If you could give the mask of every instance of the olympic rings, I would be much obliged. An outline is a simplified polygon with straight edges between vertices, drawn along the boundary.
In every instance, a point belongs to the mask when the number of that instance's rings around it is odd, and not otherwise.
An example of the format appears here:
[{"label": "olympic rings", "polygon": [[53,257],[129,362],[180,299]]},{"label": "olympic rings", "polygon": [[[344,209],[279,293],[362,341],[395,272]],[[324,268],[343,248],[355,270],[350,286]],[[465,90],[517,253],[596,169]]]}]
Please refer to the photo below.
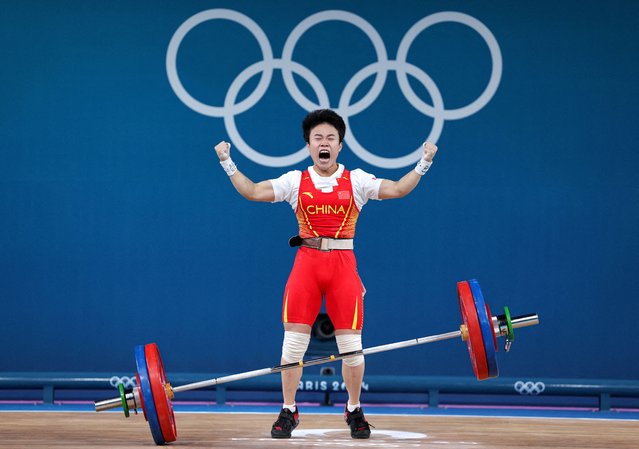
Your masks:
[{"label": "olympic rings", "polygon": [[525,382],[521,381],[517,381],[514,385],[515,391],[521,395],[538,395],[542,393],[545,389],[545,384],[542,382],[535,382],[529,381]]},{"label": "olympic rings", "polygon": [[134,388],[136,385],[136,378],[134,377],[123,376],[121,377],[116,376],[112,376],[109,381],[110,385],[114,387],[114,388],[118,388],[118,385],[121,384],[126,388]]},{"label": "olympic rings", "polygon": [[[230,9],[209,9],[193,15],[180,25],[173,35],[168,45],[166,57],[166,69],[169,82],[177,97],[188,107],[198,113],[212,117],[223,118],[230,139],[241,153],[256,163],[271,167],[282,167],[294,165],[309,156],[305,147],[291,154],[276,157],[265,155],[255,150],[241,137],[235,122],[235,116],[252,108],[265,94],[269,86],[275,69],[281,70],[285,86],[292,98],[299,106],[308,111],[320,108],[333,108],[345,119],[348,131],[344,141],[358,157],[372,165],[384,168],[401,168],[415,163],[421,156],[421,146],[405,155],[396,157],[381,157],[366,149],[358,142],[348,124],[350,118],[370,107],[384,89],[388,71],[395,71],[400,90],[410,105],[424,115],[433,119],[433,124],[427,140],[434,142],[440,137],[445,121],[465,118],[481,110],[493,97],[500,83],[502,71],[502,58],[499,44],[490,30],[481,22],[470,15],[451,11],[435,13],[420,19],[407,31],[400,43],[395,60],[389,60],[383,40],[374,27],[362,17],[350,12],[338,10],[327,10],[312,14],[298,24],[291,32],[285,42],[281,58],[275,58],[268,38],[259,25],[246,15]],[[204,22],[216,19],[230,20],[243,26],[257,39],[263,59],[251,65],[238,74],[227,91],[223,106],[208,105],[198,100],[186,91],[179,78],[177,67],[177,56],[181,42],[191,30]],[[473,101],[467,105],[456,109],[446,109],[439,89],[431,77],[418,67],[408,62],[408,55],[411,45],[419,34],[430,26],[445,22],[456,22],[470,27],[482,37],[489,48],[492,66],[490,78],[483,92]],[[346,84],[336,106],[331,104],[325,86],[311,70],[292,60],[296,44],[302,35],[313,26],[328,21],[341,21],[354,25],[367,35],[374,48],[377,60],[357,72]],[[240,102],[235,102],[240,91],[247,81],[260,72],[261,77],[253,92]],[[408,75],[412,76],[425,87],[431,98],[432,106],[419,98],[410,85]],[[353,105],[349,103],[360,84],[374,73],[375,79],[369,91]],[[293,73],[304,79],[312,88],[318,99],[317,103],[305,97],[296,84]]]}]

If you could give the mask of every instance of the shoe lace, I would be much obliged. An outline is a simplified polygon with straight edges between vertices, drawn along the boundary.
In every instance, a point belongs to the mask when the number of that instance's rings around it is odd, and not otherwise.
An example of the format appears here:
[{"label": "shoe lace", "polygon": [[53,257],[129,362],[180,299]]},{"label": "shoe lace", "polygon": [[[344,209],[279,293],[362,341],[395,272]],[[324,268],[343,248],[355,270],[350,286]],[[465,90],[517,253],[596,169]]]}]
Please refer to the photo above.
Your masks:
[{"label": "shoe lace", "polygon": [[281,411],[279,416],[277,420],[274,425],[277,429],[288,431],[293,428],[294,422],[294,414],[286,411]]},{"label": "shoe lace", "polygon": [[375,428],[375,426],[371,425],[365,418],[363,411],[360,409],[354,412],[349,412],[348,416],[349,420],[349,426],[354,429],[358,431],[363,430],[370,430],[370,427]]}]

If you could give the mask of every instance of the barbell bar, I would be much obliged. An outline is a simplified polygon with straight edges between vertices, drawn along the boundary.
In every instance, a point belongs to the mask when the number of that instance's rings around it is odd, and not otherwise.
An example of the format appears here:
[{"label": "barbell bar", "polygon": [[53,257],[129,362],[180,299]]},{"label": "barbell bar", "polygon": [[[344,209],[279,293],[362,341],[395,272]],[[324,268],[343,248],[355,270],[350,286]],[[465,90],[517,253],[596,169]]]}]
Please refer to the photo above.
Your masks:
[{"label": "barbell bar", "polygon": [[492,316],[490,309],[484,299],[478,281],[474,280],[460,281],[457,285],[458,299],[462,320],[459,330],[436,335],[427,336],[313,359],[234,374],[174,387],[167,380],[159,349],[155,343],[136,346],[135,351],[136,364],[138,370],[136,374],[137,386],[128,392],[120,389],[120,397],[95,402],[96,412],[122,407],[127,418],[131,409],[137,414],[137,410],[141,408],[149,424],[154,441],[159,445],[177,440],[177,431],[172,404],[173,397],[176,393],[193,390],[280,372],[296,368],[312,366],[332,362],[359,355],[363,356],[450,339],[459,338],[466,342],[475,374],[479,381],[498,376],[497,359],[497,337],[506,337],[505,352],[509,351],[514,338],[514,329],[540,324],[538,314],[528,314],[511,318],[509,309],[505,306],[503,315]]}]

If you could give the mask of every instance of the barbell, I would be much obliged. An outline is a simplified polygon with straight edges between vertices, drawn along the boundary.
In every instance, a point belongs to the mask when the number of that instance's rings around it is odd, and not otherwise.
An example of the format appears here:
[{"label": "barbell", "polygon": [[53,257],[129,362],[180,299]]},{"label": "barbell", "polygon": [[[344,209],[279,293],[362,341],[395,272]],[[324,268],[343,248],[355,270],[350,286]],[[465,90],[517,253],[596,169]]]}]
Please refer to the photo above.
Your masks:
[{"label": "barbell", "polygon": [[154,343],[136,346],[134,351],[137,369],[136,377],[137,385],[132,389],[126,392],[122,384],[118,385],[120,397],[95,402],[95,408],[97,412],[121,407],[128,418],[132,409],[137,415],[137,409],[142,409],[145,418],[148,422],[155,444],[160,445],[177,440],[177,429],[172,404],[175,393],[192,390],[284,371],[290,369],[322,364],[360,355],[368,355],[433,342],[456,338],[460,338],[466,342],[475,375],[479,381],[497,377],[499,373],[497,363],[497,337],[505,337],[505,351],[508,352],[514,339],[514,329],[539,324],[539,316],[535,314],[511,317],[508,307],[504,307],[504,314],[493,316],[484,298],[477,279],[457,282],[457,292],[462,322],[458,330],[446,333],[407,340],[294,363],[280,365],[217,378],[174,387],[166,380],[166,374],[158,346]]}]

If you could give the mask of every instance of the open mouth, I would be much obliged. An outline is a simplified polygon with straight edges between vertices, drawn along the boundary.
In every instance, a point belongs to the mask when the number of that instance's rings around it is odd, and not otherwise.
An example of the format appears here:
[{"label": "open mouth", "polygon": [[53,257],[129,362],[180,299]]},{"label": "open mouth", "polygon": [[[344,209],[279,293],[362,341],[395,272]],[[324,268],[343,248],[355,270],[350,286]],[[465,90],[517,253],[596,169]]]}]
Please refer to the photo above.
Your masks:
[{"label": "open mouth", "polygon": [[330,151],[328,150],[320,150],[319,154],[318,156],[320,160],[326,160],[330,159]]}]

